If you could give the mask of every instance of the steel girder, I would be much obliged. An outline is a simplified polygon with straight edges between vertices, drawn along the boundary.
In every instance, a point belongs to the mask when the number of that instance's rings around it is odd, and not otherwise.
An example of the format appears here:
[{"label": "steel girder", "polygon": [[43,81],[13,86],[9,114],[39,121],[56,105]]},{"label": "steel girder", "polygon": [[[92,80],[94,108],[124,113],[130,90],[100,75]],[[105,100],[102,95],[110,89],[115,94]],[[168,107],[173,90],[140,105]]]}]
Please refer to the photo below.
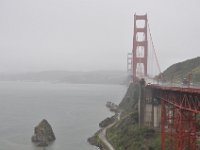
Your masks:
[{"label": "steel girder", "polygon": [[154,89],[154,94],[153,94],[156,98],[160,100],[161,104],[161,137],[161,142],[162,150],[197,150],[196,139],[197,127],[197,119],[196,117],[197,113],[200,113],[200,94],[194,93],[183,92],[175,91]]}]

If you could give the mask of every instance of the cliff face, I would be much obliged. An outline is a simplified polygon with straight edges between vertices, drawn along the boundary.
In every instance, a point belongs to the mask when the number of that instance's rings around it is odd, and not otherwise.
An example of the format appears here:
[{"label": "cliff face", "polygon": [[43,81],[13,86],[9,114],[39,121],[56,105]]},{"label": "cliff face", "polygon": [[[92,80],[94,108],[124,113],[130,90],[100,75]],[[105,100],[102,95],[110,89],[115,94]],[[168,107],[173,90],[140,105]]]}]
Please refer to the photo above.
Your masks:
[{"label": "cliff face", "polygon": [[135,84],[131,83],[129,86],[125,95],[121,102],[120,101],[119,108],[122,109],[124,111],[133,111],[133,109],[135,110],[137,106],[138,99],[139,93],[139,84]]},{"label": "cliff face", "polygon": [[120,109],[122,109],[123,113],[122,112],[121,118],[119,122],[109,129],[107,131],[107,137],[111,144],[114,146],[115,150],[160,150],[160,136],[156,133],[154,129],[144,128],[139,128],[138,123],[138,114],[137,105],[139,94],[139,85],[135,84],[130,84],[130,85],[125,96],[122,101],[119,105]]}]

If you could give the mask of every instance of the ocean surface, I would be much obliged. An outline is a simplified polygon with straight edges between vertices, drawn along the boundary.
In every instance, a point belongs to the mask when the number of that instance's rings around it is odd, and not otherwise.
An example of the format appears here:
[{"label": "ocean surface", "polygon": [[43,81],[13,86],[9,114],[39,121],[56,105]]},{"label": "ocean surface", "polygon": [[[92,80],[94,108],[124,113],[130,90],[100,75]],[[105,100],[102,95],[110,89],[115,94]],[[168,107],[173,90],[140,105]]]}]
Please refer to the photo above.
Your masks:
[{"label": "ocean surface", "polygon": [[[1,80],[0,85],[0,150],[96,150],[97,148],[88,144],[87,142],[87,138],[94,134],[99,129],[98,124],[99,122],[107,117],[112,115],[105,106],[107,101],[111,101],[118,104],[124,96],[126,90],[126,86],[114,85],[79,84],[54,83],[40,82],[23,82],[17,81],[13,82],[9,81],[2,82]],[[47,119],[54,131],[57,140],[52,144],[45,148],[37,147],[30,141],[34,131],[34,127],[43,119]]]}]

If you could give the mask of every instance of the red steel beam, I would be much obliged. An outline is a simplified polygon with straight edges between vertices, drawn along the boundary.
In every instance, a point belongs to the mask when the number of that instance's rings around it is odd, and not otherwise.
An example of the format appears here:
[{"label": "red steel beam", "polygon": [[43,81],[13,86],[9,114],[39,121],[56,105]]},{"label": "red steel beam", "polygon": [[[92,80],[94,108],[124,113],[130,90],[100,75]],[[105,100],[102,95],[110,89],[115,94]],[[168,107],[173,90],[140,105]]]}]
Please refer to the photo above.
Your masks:
[{"label": "red steel beam", "polygon": [[197,135],[197,119],[196,115],[200,112],[200,89],[196,88],[171,87],[167,86],[155,85],[147,85],[146,88],[151,88],[151,89],[153,93],[153,98],[159,99],[161,104],[161,140],[161,144],[162,150],[186,150],[184,149],[197,150],[198,148],[196,143]]},{"label": "red steel beam", "polygon": [[152,85],[148,85],[146,86],[154,89],[162,90],[167,91],[165,90],[170,91],[183,92],[187,93],[200,94],[200,88],[190,87],[178,87],[164,86],[156,84],[150,84]]}]

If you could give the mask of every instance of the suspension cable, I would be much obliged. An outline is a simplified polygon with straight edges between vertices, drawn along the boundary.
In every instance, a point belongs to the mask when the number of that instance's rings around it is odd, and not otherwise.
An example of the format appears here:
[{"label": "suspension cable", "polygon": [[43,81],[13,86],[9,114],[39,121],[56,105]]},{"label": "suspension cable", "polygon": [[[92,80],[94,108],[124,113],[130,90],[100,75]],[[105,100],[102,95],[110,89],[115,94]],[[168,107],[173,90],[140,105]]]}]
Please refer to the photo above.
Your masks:
[{"label": "suspension cable", "polygon": [[149,32],[150,38],[152,45],[155,57],[158,69],[159,69],[159,74],[161,74],[161,71],[158,59],[156,53],[155,47],[153,41],[150,29],[148,21],[147,22]]}]

